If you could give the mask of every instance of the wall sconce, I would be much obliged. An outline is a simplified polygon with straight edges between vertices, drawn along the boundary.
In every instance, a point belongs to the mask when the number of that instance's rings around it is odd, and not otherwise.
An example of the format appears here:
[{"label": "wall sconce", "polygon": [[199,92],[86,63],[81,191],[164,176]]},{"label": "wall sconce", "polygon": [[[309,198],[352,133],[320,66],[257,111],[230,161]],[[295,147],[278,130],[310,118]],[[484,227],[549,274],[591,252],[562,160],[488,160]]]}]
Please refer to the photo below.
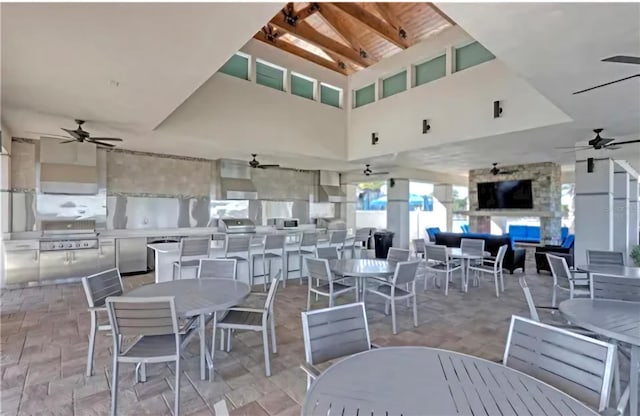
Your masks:
[{"label": "wall sconce", "polygon": [[371,143],[372,145],[376,145],[377,144],[379,140],[378,133],[374,132],[371,135]]},{"label": "wall sconce", "polygon": [[429,125],[429,120],[425,119],[424,118],[422,125],[422,132],[423,134],[427,134],[431,128],[430,123]]}]

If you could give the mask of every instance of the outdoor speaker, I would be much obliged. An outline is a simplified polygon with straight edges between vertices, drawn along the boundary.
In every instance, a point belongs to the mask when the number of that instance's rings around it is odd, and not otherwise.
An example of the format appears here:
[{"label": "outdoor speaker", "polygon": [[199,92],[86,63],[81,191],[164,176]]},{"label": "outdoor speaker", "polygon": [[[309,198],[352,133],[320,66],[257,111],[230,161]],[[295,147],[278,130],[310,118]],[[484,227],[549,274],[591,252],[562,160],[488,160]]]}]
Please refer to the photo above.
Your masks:
[{"label": "outdoor speaker", "polygon": [[425,119],[423,121],[422,128],[422,132],[423,134],[427,134],[431,128],[430,123],[429,125],[429,120]]},{"label": "outdoor speaker", "polygon": [[594,171],[594,159],[595,158],[591,157],[587,159],[587,172],[589,173],[593,173]]},{"label": "outdoor speaker", "polygon": [[371,135],[371,143],[372,145],[376,145],[378,143],[379,139],[379,138],[377,133],[373,132]]},{"label": "outdoor speaker", "polygon": [[497,118],[501,117],[503,110],[501,106],[501,102],[499,101],[494,101],[493,104],[493,117],[496,118]]}]

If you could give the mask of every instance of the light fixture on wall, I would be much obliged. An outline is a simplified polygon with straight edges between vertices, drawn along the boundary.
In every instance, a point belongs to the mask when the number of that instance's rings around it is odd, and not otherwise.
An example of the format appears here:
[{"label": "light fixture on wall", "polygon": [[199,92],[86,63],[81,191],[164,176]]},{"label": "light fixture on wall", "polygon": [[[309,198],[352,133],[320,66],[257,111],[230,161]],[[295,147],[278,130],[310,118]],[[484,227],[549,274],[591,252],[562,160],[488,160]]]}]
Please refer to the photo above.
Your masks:
[{"label": "light fixture on wall", "polygon": [[422,133],[425,134],[426,134],[430,131],[431,127],[428,119],[424,119],[422,125]]},{"label": "light fixture on wall", "polygon": [[371,135],[371,143],[372,145],[376,145],[377,144],[379,140],[378,133],[374,132]]},{"label": "light fixture on wall", "polygon": [[591,157],[587,159],[587,173],[593,173],[594,171],[594,159],[595,158]]},{"label": "light fixture on wall", "polygon": [[500,118],[502,115],[503,110],[501,101],[497,100],[493,102],[493,117],[496,118]]},{"label": "light fixture on wall", "polygon": [[392,178],[390,178],[389,181],[389,185],[390,187],[394,187],[395,185],[395,180]]}]

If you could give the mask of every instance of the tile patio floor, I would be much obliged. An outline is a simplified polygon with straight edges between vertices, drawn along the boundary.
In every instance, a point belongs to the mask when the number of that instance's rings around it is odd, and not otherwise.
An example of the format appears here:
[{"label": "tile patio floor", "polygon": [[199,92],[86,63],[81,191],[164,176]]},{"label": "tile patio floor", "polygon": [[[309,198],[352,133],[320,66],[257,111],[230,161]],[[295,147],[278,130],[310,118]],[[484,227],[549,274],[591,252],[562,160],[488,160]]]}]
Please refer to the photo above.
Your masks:
[{"label": "tile patio floor", "polygon": [[[110,350],[112,343],[111,334],[99,333],[96,345],[95,375],[88,378],[84,376],[89,321],[85,299],[80,283],[3,292],[0,334],[1,390],[0,415],[107,415],[110,407]],[[181,381],[181,415],[212,415],[213,404],[224,397],[232,415],[263,416],[288,416],[299,415],[305,392],[305,378],[298,366],[304,359],[300,313],[306,304],[306,285],[299,285],[296,278],[278,292],[275,306],[278,353],[272,356],[272,377],[265,377],[261,337],[254,333],[237,333],[230,353],[215,351],[216,376],[214,382],[199,380],[197,336],[190,344],[183,363],[184,375]],[[373,341],[381,346],[398,345],[419,345],[437,347],[471,354],[493,360],[501,358],[510,316],[514,314],[527,315],[526,304],[517,280],[521,273],[505,275],[506,292],[499,298],[495,297],[492,281],[483,280],[480,288],[471,288],[467,294],[459,292],[458,277],[446,298],[442,290],[432,288],[419,294],[419,328],[412,327],[411,311],[402,305],[398,307],[398,335],[392,335],[390,318],[383,314],[383,303],[372,296],[367,297],[368,318]],[[119,415],[170,415],[173,401],[173,367],[161,364],[147,366],[147,383],[133,384],[133,365],[122,365],[119,395]],[[549,305],[551,278],[547,275],[530,274],[527,279],[537,304]],[[153,274],[123,277],[126,289],[153,282]],[[326,297],[324,302],[314,302],[316,308],[326,306]],[[352,297],[345,297],[340,304],[352,301]],[[256,298],[253,302],[263,302],[262,298]]]}]

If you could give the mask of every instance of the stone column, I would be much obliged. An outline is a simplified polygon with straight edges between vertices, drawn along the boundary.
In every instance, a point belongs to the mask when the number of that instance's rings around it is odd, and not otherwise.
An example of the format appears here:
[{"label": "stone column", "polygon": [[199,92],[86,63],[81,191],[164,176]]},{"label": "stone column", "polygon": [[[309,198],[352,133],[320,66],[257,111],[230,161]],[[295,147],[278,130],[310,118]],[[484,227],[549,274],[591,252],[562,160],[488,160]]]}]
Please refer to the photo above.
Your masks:
[{"label": "stone column", "polygon": [[446,229],[443,231],[452,231],[453,215],[453,186],[449,184],[434,184],[434,198],[438,200],[445,208],[446,212]]},{"label": "stone column", "polygon": [[409,229],[410,225],[409,212],[409,179],[390,179],[387,184],[388,193],[387,194],[387,229],[395,233],[393,243],[394,247],[409,249]]},{"label": "stone column", "polygon": [[343,212],[341,212],[341,217],[345,220],[347,228],[355,231],[356,227],[356,194],[357,186],[350,184],[345,184],[340,186],[347,197],[345,203],[339,204],[343,207]]},{"label": "stone column", "polygon": [[620,251],[627,255],[629,251],[629,175],[624,167],[614,164],[613,215],[613,250]]},{"label": "stone column", "polygon": [[594,159],[594,168],[592,173],[587,172],[587,159],[577,160],[575,166],[576,185],[575,190],[575,231],[576,239],[574,251],[575,259],[574,264],[578,265],[586,263],[586,249],[605,250],[613,250],[613,215],[614,163],[612,159],[606,158],[600,159]]},{"label": "stone column", "polygon": [[629,248],[632,249],[640,243],[639,240],[639,199],[638,178],[629,177],[629,229],[628,233],[629,241]]}]

